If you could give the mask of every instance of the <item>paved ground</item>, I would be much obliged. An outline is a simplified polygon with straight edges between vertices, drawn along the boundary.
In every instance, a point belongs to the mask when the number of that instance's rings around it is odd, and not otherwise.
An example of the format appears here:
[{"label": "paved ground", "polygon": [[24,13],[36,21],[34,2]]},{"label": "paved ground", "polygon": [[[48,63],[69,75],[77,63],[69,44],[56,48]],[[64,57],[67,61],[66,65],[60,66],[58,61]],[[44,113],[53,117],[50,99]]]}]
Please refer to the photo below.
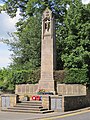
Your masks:
[{"label": "paved ground", "polygon": [[39,119],[40,120],[90,120],[90,110],[86,110],[84,111],[73,113],[68,114],[64,115],[60,115],[52,117]]},{"label": "paved ground", "polygon": [[[35,120],[43,118],[46,118],[57,114],[59,114],[55,112],[53,113],[41,114],[37,114],[33,113],[35,114],[31,113],[27,113],[13,112],[4,112],[0,111],[0,120]],[[60,114],[61,114],[61,113],[60,112]]]},{"label": "paved ground", "polygon": [[[35,120],[48,117],[53,116],[55,114],[56,116],[57,113],[56,112],[52,113],[42,114],[37,114],[33,113],[35,114],[31,113],[27,113],[13,112],[4,112],[0,111],[0,120]],[[61,113],[60,112],[60,114],[61,114]]]},{"label": "paved ground", "polygon": [[[78,111],[64,112],[66,113],[56,112],[44,114],[39,114],[25,113],[11,112],[4,112],[0,111],[0,120],[90,120],[90,109],[89,111],[90,108],[85,108],[87,109],[78,110]],[[73,116],[76,116],[81,114],[88,114],[87,117],[85,115],[83,118],[85,117],[85,119],[76,119],[78,118],[73,119]],[[89,119],[87,118],[89,115]]]}]

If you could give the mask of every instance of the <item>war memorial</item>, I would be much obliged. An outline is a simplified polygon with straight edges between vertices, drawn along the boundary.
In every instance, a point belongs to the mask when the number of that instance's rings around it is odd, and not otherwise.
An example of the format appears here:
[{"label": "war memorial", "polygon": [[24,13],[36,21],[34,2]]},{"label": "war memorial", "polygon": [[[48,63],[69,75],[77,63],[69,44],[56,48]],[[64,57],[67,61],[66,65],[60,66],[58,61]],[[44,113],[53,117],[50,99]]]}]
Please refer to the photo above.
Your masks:
[{"label": "war memorial", "polygon": [[54,74],[53,76],[54,71],[56,68],[56,48],[55,29],[55,22],[53,14],[51,10],[47,8],[46,8],[42,16],[42,30],[41,49],[41,76],[38,84],[24,84],[16,85],[15,94],[2,94],[0,98],[0,106],[2,111],[8,111],[32,113],[44,113],[56,111],[60,111],[62,112],[67,111],[74,110],[90,106],[90,90],[88,86],[79,84],[58,84],[57,81],[54,80]]}]

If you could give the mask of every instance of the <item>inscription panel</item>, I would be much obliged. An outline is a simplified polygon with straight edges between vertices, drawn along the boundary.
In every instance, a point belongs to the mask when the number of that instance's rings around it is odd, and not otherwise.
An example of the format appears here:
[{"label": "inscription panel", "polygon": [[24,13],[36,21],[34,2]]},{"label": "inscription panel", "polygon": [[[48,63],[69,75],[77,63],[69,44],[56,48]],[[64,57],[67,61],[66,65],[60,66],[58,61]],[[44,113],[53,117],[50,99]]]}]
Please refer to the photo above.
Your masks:
[{"label": "inscription panel", "polygon": [[62,111],[62,98],[60,97],[56,98],[58,97],[54,98],[52,96],[51,101],[51,110]]},{"label": "inscription panel", "polygon": [[22,92],[21,87],[22,86],[18,86],[17,91],[18,89],[18,93],[21,93]]},{"label": "inscription panel", "polygon": [[56,109],[58,110],[62,110],[62,98],[59,98],[55,101],[57,102],[56,105],[57,103],[56,107],[57,105]]},{"label": "inscription panel", "polygon": [[25,93],[25,85],[23,85],[22,88],[22,93]]},{"label": "inscription panel", "polygon": [[10,107],[10,97],[6,96],[2,96],[2,108],[6,107]]},{"label": "inscription panel", "polygon": [[26,85],[26,93],[29,93],[29,85]]},{"label": "inscription panel", "polygon": [[51,98],[51,110],[55,110],[56,108],[56,101],[54,97],[52,100]]}]

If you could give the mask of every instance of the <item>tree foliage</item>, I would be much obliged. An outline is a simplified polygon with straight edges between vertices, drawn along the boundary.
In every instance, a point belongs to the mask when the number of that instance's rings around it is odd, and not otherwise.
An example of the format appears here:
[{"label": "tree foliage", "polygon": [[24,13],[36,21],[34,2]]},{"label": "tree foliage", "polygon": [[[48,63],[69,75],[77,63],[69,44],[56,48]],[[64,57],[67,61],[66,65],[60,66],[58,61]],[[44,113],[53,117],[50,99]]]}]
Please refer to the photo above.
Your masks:
[{"label": "tree foliage", "polygon": [[[40,66],[40,50],[41,32],[41,19],[42,11],[48,6],[53,12],[55,16],[56,20],[56,29],[59,28],[60,28],[60,24],[64,25],[63,24],[64,17],[67,11],[66,9],[67,1],[65,2],[64,0],[64,2],[57,0],[40,0],[42,1],[34,0],[29,0],[26,2],[22,1],[17,3],[12,0],[10,1],[8,0],[5,5],[6,7],[6,9],[5,9],[10,16],[13,17],[16,12],[17,8],[20,8],[21,12],[21,14],[19,15],[23,16],[17,24],[17,31],[16,35],[18,38],[18,40],[15,39],[13,42],[9,40],[7,42],[10,46],[11,44],[11,50],[12,50],[14,54],[13,57],[14,65],[15,66],[11,65],[12,66],[15,68],[23,69],[36,68]],[[59,37],[57,37],[57,40],[59,40]],[[60,67],[60,65],[63,63],[59,64],[59,69]],[[23,10],[23,5],[25,6]],[[17,4],[18,5],[13,5],[13,4]],[[60,60],[62,59],[59,56]]]},{"label": "tree foliage", "polygon": [[62,82],[67,83],[72,84],[70,83],[76,84],[80,84],[81,83],[82,84],[87,83],[85,84],[90,83],[89,80],[89,78],[87,76],[87,69],[83,69],[73,68],[68,69],[70,70],[65,70],[65,72],[64,81]]},{"label": "tree foliage", "polygon": [[15,81],[13,81],[13,77],[12,70],[11,70],[7,68],[8,69],[2,68],[4,69],[0,69],[0,90],[4,91],[8,90],[9,91],[13,91],[15,86]]},{"label": "tree foliage", "polygon": [[[71,74],[71,70],[74,75],[75,75],[73,79],[77,76],[78,72],[76,75],[74,71],[79,71],[81,70],[84,76],[85,80],[84,79],[76,80],[75,82],[81,81],[81,83],[87,81],[88,81],[87,77],[87,73],[88,73],[90,72],[90,4],[86,5],[82,4],[81,0],[72,0],[74,1],[68,0],[19,0],[7,0],[6,2],[5,0],[5,5],[3,6],[3,10],[5,10],[11,17],[15,16],[18,9],[19,7],[20,11],[21,18],[19,21],[16,25],[17,29],[17,31],[13,37],[13,41],[9,40],[5,42],[10,45],[13,52],[14,53],[12,57],[13,59],[13,64],[9,67],[15,70],[19,71],[26,70],[34,70],[39,68],[40,66],[40,51],[41,45],[40,47],[41,41],[41,18],[43,10],[47,7],[48,7],[53,11],[56,21],[56,34],[57,54],[57,69],[63,69],[68,68],[70,71],[70,76]],[[22,72],[18,72],[18,76],[20,76]],[[21,77],[22,78],[21,83],[23,83],[23,78]],[[89,73],[88,76],[90,78]],[[73,81],[72,79],[70,82]]]},{"label": "tree foliage", "polygon": [[[64,63],[64,68],[72,69],[72,67],[75,72],[77,68],[79,72],[81,70],[84,69],[85,71],[84,70],[85,74],[85,75],[84,76],[84,73],[81,75],[85,77],[86,74],[87,77],[86,77],[85,81],[87,78],[88,77],[90,80],[90,73],[89,75],[90,71],[90,4],[86,5],[86,6],[82,4],[81,4],[76,1],[76,3],[69,8],[67,14],[66,19],[65,17],[65,22],[66,28],[68,32],[67,37],[63,40],[64,44],[64,51],[63,49],[62,54],[61,56],[62,60]],[[74,72],[71,69],[72,73]],[[77,77],[77,74],[73,75],[75,76],[76,75]],[[71,81],[73,82],[72,79]],[[77,81],[78,83],[78,80]]]},{"label": "tree foliage", "polygon": [[63,52],[62,59],[64,62],[64,67],[69,68],[85,68],[89,67],[90,59],[90,8],[89,10],[90,6],[89,4],[89,6],[85,6],[76,2],[74,6],[73,4],[68,10],[67,15],[65,19],[65,23],[67,31],[68,31],[68,35],[67,36],[63,41],[64,41],[64,46],[65,44]]},{"label": "tree foliage", "polygon": [[20,28],[19,26],[19,22],[17,23],[18,29],[19,30],[15,33],[18,38],[14,38],[16,39],[14,41],[8,40],[7,42],[10,46],[11,44],[11,49],[13,52],[14,53],[12,57],[13,57],[13,65],[10,66],[18,70],[24,69],[25,70],[38,68],[40,65],[40,46],[41,40],[40,42],[41,37],[40,32],[41,34],[41,28],[39,20],[42,18],[38,15],[38,16],[28,18],[28,20],[23,22],[23,24]]},{"label": "tree foliage", "polygon": [[11,92],[14,91],[16,83],[17,84],[25,84],[29,83],[30,84],[34,84],[38,82],[40,78],[40,70],[39,69],[37,70],[15,70],[8,68],[7,69],[5,68],[1,69],[0,70],[0,90],[3,91],[7,91]]}]

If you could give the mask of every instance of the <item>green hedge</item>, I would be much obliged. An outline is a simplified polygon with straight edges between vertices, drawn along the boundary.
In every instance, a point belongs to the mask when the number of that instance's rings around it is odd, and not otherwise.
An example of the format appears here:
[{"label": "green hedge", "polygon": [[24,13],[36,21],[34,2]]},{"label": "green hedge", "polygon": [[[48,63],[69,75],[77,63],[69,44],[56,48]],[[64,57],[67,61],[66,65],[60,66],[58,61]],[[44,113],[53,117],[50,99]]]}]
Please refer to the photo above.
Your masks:
[{"label": "green hedge", "polygon": [[40,70],[39,69],[37,70],[22,70],[18,71],[9,69],[3,69],[1,70],[0,71],[0,90],[5,91],[14,91],[16,83],[17,84],[23,84],[28,83],[33,84],[38,83],[38,82],[40,78]]},{"label": "green hedge", "polygon": [[88,83],[89,82],[89,78],[87,76],[87,70],[85,69],[72,68],[68,70],[65,70],[65,74],[64,83],[79,83],[83,84],[84,83]]},{"label": "green hedge", "polygon": [[65,71],[66,70],[57,70],[59,71],[54,71],[54,80],[58,82],[56,83],[64,83]]},{"label": "green hedge", "polygon": [[27,83],[32,84],[38,83],[38,82],[40,78],[40,70],[39,69],[37,70],[23,70],[15,72],[14,71],[13,78],[15,82],[16,80],[16,84],[23,84]]},{"label": "green hedge", "polygon": [[[25,83],[33,84],[38,83],[38,82],[40,79],[40,69],[36,70],[24,70],[16,71],[12,70],[8,69],[10,70],[2,69],[4,70],[0,70],[0,89],[4,90],[5,91],[14,91],[16,83],[17,84],[27,84]],[[89,83],[89,80],[87,76],[87,70],[85,69],[71,68],[73,69],[65,70],[54,71],[54,78],[56,82],[57,80],[57,83]]]}]

